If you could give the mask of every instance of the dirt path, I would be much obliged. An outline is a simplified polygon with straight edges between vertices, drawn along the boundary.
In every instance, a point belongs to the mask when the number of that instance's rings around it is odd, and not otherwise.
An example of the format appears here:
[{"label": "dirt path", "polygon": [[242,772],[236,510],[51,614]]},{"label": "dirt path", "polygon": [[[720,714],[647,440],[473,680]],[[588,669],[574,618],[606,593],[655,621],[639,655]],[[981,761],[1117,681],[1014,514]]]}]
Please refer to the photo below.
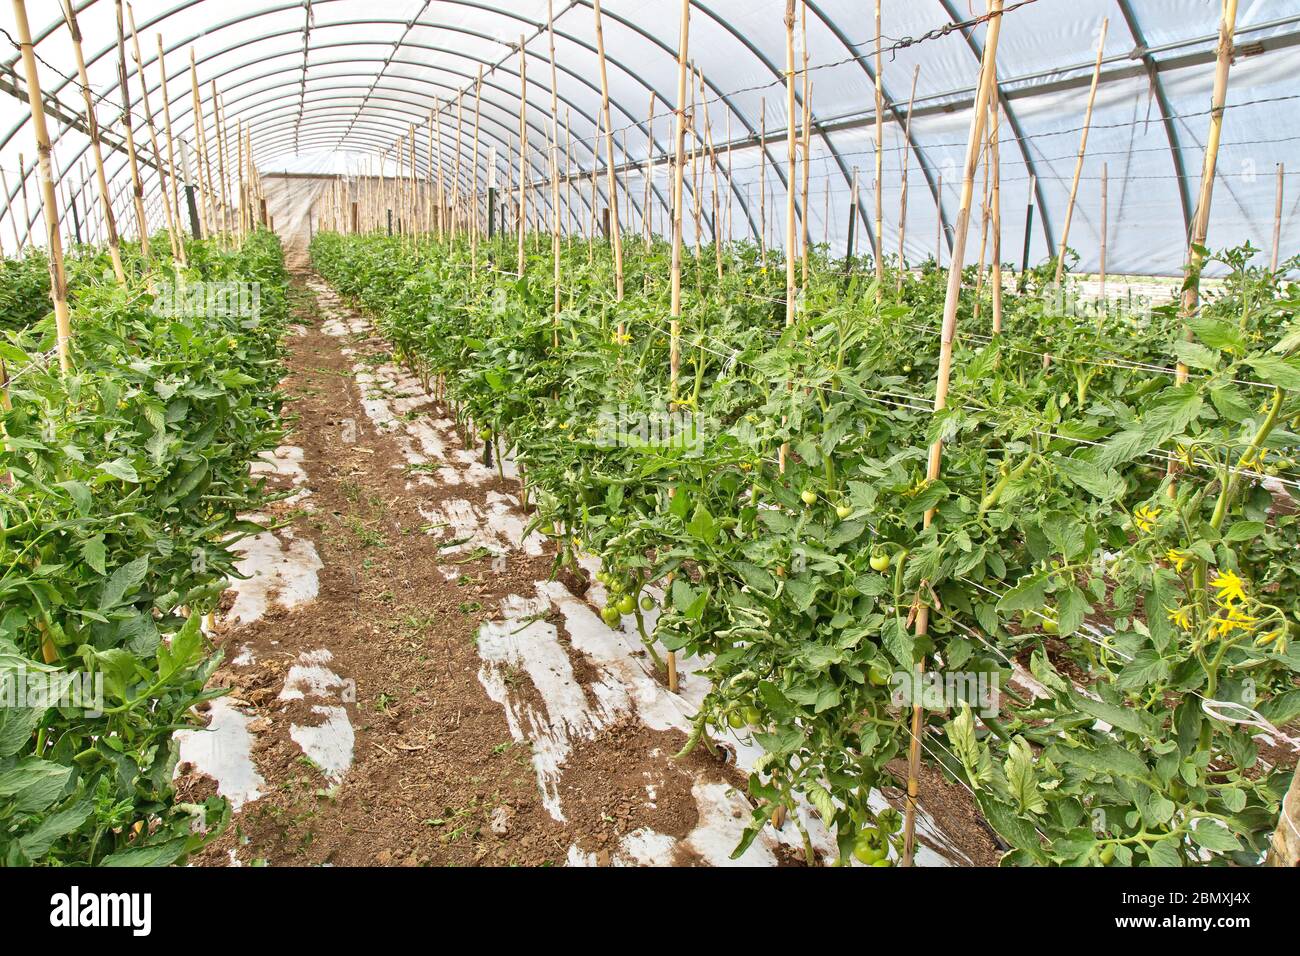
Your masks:
[{"label": "dirt path", "polygon": [[[673,760],[705,685],[688,667],[682,697],[669,694],[649,671],[637,639],[602,623],[577,580],[548,581],[553,551],[544,537],[528,536],[510,465],[503,478],[463,447],[450,420],[414,378],[393,365],[386,345],[318,279],[303,275],[297,283],[298,316],[285,383],[291,427],[284,447],[257,466],[284,495],[258,517],[278,526],[246,543],[240,571],[251,576],[229,591],[214,634],[227,658],[214,683],[234,691],[211,705],[209,731],[183,734],[178,786],[190,798],[220,789],[237,807],[233,827],[194,862],[213,865],[726,864],[749,815],[743,771],[757,753],[745,739],[728,741],[726,762],[699,750],[683,761]],[[767,829],[739,862],[754,866],[799,862],[803,843],[796,825]],[[922,830],[930,862],[979,859],[990,849],[978,836],[942,834],[929,823]],[[801,814],[819,851],[831,853],[831,838],[808,814]]]}]

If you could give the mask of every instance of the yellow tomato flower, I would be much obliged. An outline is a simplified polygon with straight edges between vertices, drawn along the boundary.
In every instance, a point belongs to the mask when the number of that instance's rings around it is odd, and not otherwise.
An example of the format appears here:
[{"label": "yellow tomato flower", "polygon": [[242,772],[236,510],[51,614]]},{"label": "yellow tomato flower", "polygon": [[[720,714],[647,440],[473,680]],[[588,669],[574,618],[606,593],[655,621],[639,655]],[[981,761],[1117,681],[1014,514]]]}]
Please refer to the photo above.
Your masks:
[{"label": "yellow tomato flower", "polygon": [[1185,606],[1167,611],[1168,620],[1184,631],[1190,631],[1192,628],[1191,609]]},{"label": "yellow tomato flower", "polygon": [[1141,531],[1148,533],[1152,530],[1160,515],[1162,509],[1156,508],[1151,508],[1144,505],[1136,509],[1134,513],[1134,518],[1135,522]]},{"label": "yellow tomato flower", "polygon": [[1166,551],[1165,556],[1175,570],[1181,573],[1186,567],[1192,556],[1188,552],[1176,549],[1170,549]]},{"label": "yellow tomato flower", "polygon": [[1212,579],[1210,583],[1218,592],[1214,600],[1221,605],[1227,605],[1237,601],[1243,601],[1247,598],[1243,587],[1245,583],[1232,569],[1219,571],[1217,576]]},{"label": "yellow tomato flower", "polygon": [[1246,614],[1239,608],[1235,606],[1226,608],[1226,613],[1214,618],[1211,630],[1212,635],[1216,637],[1226,637],[1235,630],[1250,631],[1258,622],[1258,618]]}]

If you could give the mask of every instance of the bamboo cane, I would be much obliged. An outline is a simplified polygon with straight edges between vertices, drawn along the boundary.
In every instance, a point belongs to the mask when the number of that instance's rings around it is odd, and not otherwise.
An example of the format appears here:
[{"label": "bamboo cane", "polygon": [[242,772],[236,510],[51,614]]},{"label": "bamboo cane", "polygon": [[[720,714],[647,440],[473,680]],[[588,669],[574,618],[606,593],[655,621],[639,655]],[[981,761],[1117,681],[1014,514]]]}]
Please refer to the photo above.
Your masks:
[{"label": "bamboo cane", "polygon": [[935,254],[936,268],[942,268],[943,224],[942,206],[943,188],[943,176],[940,172],[937,177],[936,192],[936,249]]},{"label": "bamboo cane", "polygon": [[1281,229],[1284,194],[1284,164],[1279,163],[1277,167],[1275,209],[1272,252],[1270,264],[1270,271],[1276,273],[1278,268],[1280,247]]},{"label": "bamboo cane", "polygon": [[32,39],[24,0],[13,0],[15,23],[24,70],[33,130],[37,146],[37,158],[44,216],[46,225],[51,283],[50,293],[56,320],[56,348],[61,372],[67,374],[70,370],[70,347],[71,330],[62,242],[59,232],[59,213],[51,164],[52,149],[47,126]]},{"label": "bamboo cane", "polygon": [[981,311],[987,249],[988,228],[990,212],[989,151],[989,138],[992,130],[986,125],[983,153],[984,157],[982,164],[981,237],[976,276],[976,283],[973,307],[973,321],[978,326]]},{"label": "bamboo cane", "polygon": [[[1180,316],[1186,326],[1186,338],[1191,341],[1193,333],[1189,323],[1199,310],[1199,284],[1210,213],[1232,56],[1238,0],[1223,0],[1211,105],[1210,127],[1204,154],[1199,196],[1193,221],[1185,268],[1186,278],[1181,301]],[[1175,383],[1180,386],[1187,381],[1189,374],[1188,366],[1180,360],[1176,365]],[[1176,496],[1175,481],[1169,480],[1168,493],[1171,498]],[[1175,462],[1171,459],[1167,472],[1172,478]]]},{"label": "bamboo cane", "polygon": [[471,206],[471,238],[472,260],[476,251],[478,236],[481,228],[480,224],[478,199],[480,136],[481,138],[481,123],[482,81],[483,69],[480,63],[475,89],[474,127],[472,147],[473,153],[473,165],[470,202]]},{"label": "bamboo cane", "polygon": [[120,242],[103,160],[101,141],[94,101],[87,74],[82,45],[82,38],[71,0],[63,0],[64,13],[73,45],[74,56],[77,67],[78,85],[81,90],[85,107],[88,136],[95,168],[110,256],[118,285],[126,285],[126,276],[121,255]]},{"label": "bamboo cane", "polygon": [[1292,776],[1291,785],[1281,801],[1279,821],[1272,838],[1266,860],[1266,866],[1293,868],[1300,867],[1300,766]]},{"label": "bamboo cane", "polygon": [[760,224],[760,265],[765,270],[767,263],[766,248],[767,230],[766,199],[767,161],[766,138],[766,101],[765,96],[760,102],[760,166],[759,189]]},{"label": "bamboo cane", "polygon": [[876,294],[878,302],[882,294],[884,278],[883,247],[883,89],[881,0],[875,0],[875,172],[875,271],[878,284]]},{"label": "bamboo cane", "polygon": [[139,239],[143,258],[147,263],[151,257],[151,253],[146,215],[143,198],[143,188],[139,171],[134,136],[126,69],[125,34],[123,0],[115,0],[118,49],[119,82],[123,106],[121,121],[124,127]]},{"label": "bamboo cane", "polygon": [[[965,243],[973,198],[975,173],[983,137],[987,111],[996,74],[996,57],[1001,25],[1002,0],[990,0],[988,5],[989,19],[982,58],[980,76],[969,130],[960,203],[955,227],[953,251],[947,284],[941,336],[941,346],[934,407],[936,413],[945,409],[951,373],[958,307],[960,298]],[[903,865],[911,866],[914,860],[915,832],[922,727],[922,708],[919,700],[913,703],[908,762],[907,796],[904,835]],[[941,439],[931,444],[926,478],[932,482],[938,479],[942,462],[943,444]],[[919,638],[928,633],[929,606],[918,597],[914,630]],[[935,512],[931,509],[924,514],[923,524],[928,528],[932,524]],[[918,671],[924,671],[923,661],[918,664]]]},{"label": "bamboo cane", "polygon": [[562,275],[561,258],[560,207],[559,196],[558,87],[555,47],[554,16],[554,0],[548,0],[548,38],[551,91],[550,157],[551,163],[550,171],[552,228],[553,287],[553,345],[558,351],[559,343],[559,315],[562,306],[561,283]]},{"label": "bamboo cane", "polygon": [[526,60],[525,37],[521,34],[519,40],[521,93],[519,111],[520,162],[519,167],[520,184],[519,189],[519,199],[517,265],[518,276],[522,278],[525,272],[526,262],[527,195],[526,184],[527,142],[526,113],[527,80],[526,75]]},{"label": "bamboo cane", "polygon": [[451,215],[453,241],[460,225],[460,192],[463,134],[463,90],[457,96],[456,121],[456,150],[452,180],[452,211]]},{"label": "bamboo cane", "polygon": [[811,104],[812,86],[809,69],[809,59],[807,47],[807,9],[806,2],[801,5],[802,55],[803,102],[802,119],[802,127],[801,208],[803,212],[801,235],[801,286],[806,288],[809,280],[809,248],[810,244],[809,187],[811,160],[810,146],[811,140]]},{"label": "bamboo cane", "polygon": [[1099,297],[1104,305],[1106,298],[1108,223],[1108,163],[1104,162],[1102,166],[1100,193],[1100,239],[1099,262]]},{"label": "bamboo cane", "polygon": [[202,232],[205,238],[213,234],[213,219],[210,208],[210,178],[205,176],[206,146],[206,133],[199,86],[198,82],[194,48],[190,48],[190,71],[192,102],[192,109],[194,116],[193,128],[195,133],[195,176],[200,194],[202,213]]},{"label": "bamboo cane", "polygon": [[[796,81],[794,48],[795,0],[786,0],[785,21],[786,59],[787,171],[785,256],[786,264],[786,297],[785,322],[787,326],[794,325],[796,310],[797,284],[796,271],[797,252],[796,225],[796,210],[798,125],[795,119],[796,98],[795,85]],[[786,454],[786,447],[782,446],[782,459]]]},{"label": "bamboo cane", "polygon": [[1098,40],[1095,64],[1088,97],[1080,143],[1073,176],[1072,184],[1067,203],[1059,248],[1054,281],[1059,286],[1063,278],[1064,263],[1073,212],[1081,176],[1094,105],[1098,86],[1108,27],[1108,18],[1103,18]]},{"label": "bamboo cane", "polygon": [[[164,118],[164,129],[167,145],[167,161],[173,196],[173,205],[179,222],[181,215],[180,186],[176,171],[175,152],[169,95],[167,89],[167,78],[165,62],[165,54],[162,35],[157,33],[156,40],[158,51],[158,63],[160,74],[160,90],[162,95]],[[180,241],[181,259],[182,265],[187,261],[185,257],[184,230],[180,227],[181,236]]]},{"label": "bamboo cane", "polygon": [[642,218],[644,245],[646,252],[650,250],[652,242],[652,223],[650,217],[654,168],[654,153],[655,149],[654,136],[654,111],[656,96],[652,89],[650,97],[647,119],[647,151],[645,167]]},{"label": "bamboo cane", "polygon": [[148,88],[132,6],[127,3],[126,10],[131,33],[132,53],[142,94],[142,103],[157,175],[161,201],[171,249],[174,261],[185,264],[183,244],[179,238],[166,181],[164,177],[165,169],[159,144],[153,111],[148,93]]},{"label": "bamboo cane", "polygon": [[7,179],[7,175],[1,167],[0,169],[0,184],[3,188],[6,201],[6,212],[10,221],[13,233],[17,253],[21,253],[24,245],[19,233],[17,218],[14,214],[12,204],[9,200],[10,192]]},{"label": "bamboo cane", "polygon": [[1000,124],[999,103],[997,98],[990,96],[990,121],[991,125],[990,146],[992,190],[991,201],[992,262],[991,274],[992,298],[992,328],[995,335],[1001,333],[1003,322],[1003,286],[1001,252],[1000,168]]},{"label": "bamboo cane", "polygon": [[[676,401],[680,367],[680,349],[682,301],[681,291],[684,188],[684,158],[685,146],[690,0],[681,0],[676,116],[674,147],[671,279],[670,332],[670,402]],[[676,693],[678,685],[676,652],[670,651],[666,654],[669,690]]]},{"label": "bamboo cane", "polygon": [[[905,148],[901,151],[903,156],[901,177],[898,258],[898,270],[896,291],[901,292],[903,283],[903,275],[905,260],[905,245],[909,183],[908,173],[909,167],[910,149]],[[920,65],[916,64],[914,71],[904,131],[904,144],[911,144],[911,123]]]},{"label": "bamboo cane", "polygon": [[445,184],[444,179],[440,113],[439,102],[435,97],[435,105],[430,115],[430,123],[436,139],[437,165],[437,178],[435,199],[437,208],[436,213],[437,234],[440,242],[445,238]]},{"label": "bamboo cane", "polygon": [[[30,208],[27,187],[27,180],[28,172],[26,167],[24,154],[20,152],[18,156],[18,163],[19,183],[23,207],[24,223],[24,243],[30,239],[33,220]],[[33,165],[33,170],[37,169],[37,164]]]},{"label": "bamboo cane", "polygon": [[716,273],[719,283],[723,281],[724,270],[722,240],[719,223],[721,214],[719,184],[719,166],[713,141],[710,118],[706,110],[705,117],[705,143],[708,155],[712,179],[711,190],[713,221],[713,241],[715,256]]}]

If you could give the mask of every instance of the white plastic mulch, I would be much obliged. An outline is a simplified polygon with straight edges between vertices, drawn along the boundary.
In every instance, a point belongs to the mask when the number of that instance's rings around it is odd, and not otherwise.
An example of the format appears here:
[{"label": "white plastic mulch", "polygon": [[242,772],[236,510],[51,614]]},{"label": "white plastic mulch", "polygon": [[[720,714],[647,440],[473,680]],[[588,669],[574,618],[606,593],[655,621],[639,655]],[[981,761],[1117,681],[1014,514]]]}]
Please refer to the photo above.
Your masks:
[{"label": "white plastic mulch", "polygon": [[[644,653],[631,616],[618,629],[606,626],[594,608],[557,582],[537,581],[533,593],[513,595],[502,603],[498,617],[481,628],[476,642],[482,660],[478,677],[488,696],[501,706],[514,740],[529,744],[542,803],[554,820],[565,821],[561,783],[567,758],[577,744],[594,739],[605,729],[634,719],[652,731],[690,731],[691,720],[708,689],[696,659],[679,660],[681,693],[671,694],[643,664]],[[458,442],[453,423],[442,417],[418,380],[400,367],[356,361],[352,368],[370,423],[396,443],[405,461],[409,488],[432,486],[449,489],[482,485],[497,474]],[[691,788],[698,807],[698,825],[681,840],[643,827],[628,834],[608,854],[612,865],[668,865],[680,849],[714,865],[776,865],[781,844],[802,854],[802,838],[792,821],[778,831],[768,826],[736,862],[729,859],[752,812],[746,796],[725,784],[697,779]],[[515,496],[491,491],[485,508],[465,498],[450,497],[423,509],[427,532],[446,540],[444,574],[451,579],[460,572],[454,561],[481,547],[507,563],[513,555],[539,555],[545,542],[539,535],[522,536],[528,522]],[[322,721],[314,727],[291,727],[291,737],[331,780],[342,781],[352,761],[353,733],[344,706],[350,683],[331,669],[328,648],[302,655],[287,674],[280,698],[309,700]],[[309,543],[283,529],[248,541],[240,567],[250,580],[231,582],[238,595],[230,616],[256,620],[273,601],[289,609],[314,598],[319,560]],[[248,756],[253,742],[247,716],[235,704],[215,702],[208,732],[182,732],[182,758],[217,779],[220,791],[239,806],[258,798],[263,782]],[[369,323],[341,305],[328,285],[312,280],[327,333],[342,338],[368,335]],[[599,677],[583,691],[556,627],[542,619],[552,608],[561,614],[571,647],[584,655]],[[807,805],[796,810],[817,851],[827,860],[835,857],[834,839]],[[310,484],[291,448],[263,466],[299,486]],[[721,742],[733,751],[743,774],[763,752],[750,738],[729,733]],[[955,848],[940,854],[921,844],[916,860],[922,866],[968,862]],[[939,847],[952,846],[940,828],[923,813],[919,819],[920,834]],[[595,865],[598,858],[573,846],[568,851],[569,865]],[[509,459],[502,466],[508,478],[518,474]],[[526,675],[533,692],[520,690],[519,675]],[[599,602],[603,590],[594,585],[588,597]],[[647,785],[646,800],[652,804],[656,796],[654,785]]]}]

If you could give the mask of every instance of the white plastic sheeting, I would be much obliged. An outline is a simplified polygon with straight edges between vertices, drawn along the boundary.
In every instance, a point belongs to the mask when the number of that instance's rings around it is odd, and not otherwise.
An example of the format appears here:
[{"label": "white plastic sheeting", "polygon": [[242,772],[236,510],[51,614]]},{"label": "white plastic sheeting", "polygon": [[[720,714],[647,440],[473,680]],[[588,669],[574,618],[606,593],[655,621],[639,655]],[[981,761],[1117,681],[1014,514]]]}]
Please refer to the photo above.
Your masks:
[{"label": "white plastic sheeting", "polygon": [[[152,105],[162,121],[156,34],[164,35],[168,92],[177,134],[193,142],[189,55],[195,55],[208,138],[212,138],[212,82],[224,102],[231,137],[239,123],[252,132],[260,169],[334,175],[357,170],[416,124],[419,168],[430,169],[427,135],[430,111],[438,107],[444,171],[459,150],[465,179],[495,145],[502,176],[518,163],[519,39],[524,37],[528,59],[528,169],[544,175],[551,98],[545,0],[394,0],[139,0],[134,4]],[[1038,175],[1030,260],[1048,257],[1060,234],[1099,27],[1110,17],[1101,84],[1070,243],[1092,269],[1099,249],[1099,189],[1103,162],[1110,176],[1109,266],[1114,273],[1173,274],[1180,268],[1206,133],[1220,3],[1209,0],[1035,0],[1006,14],[999,51],[1004,241],[1007,258],[1019,258],[1030,175]],[[760,192],[766,189],[769,243],[784,241],[784,0],[692,0],[691,55],[706,85],[697,126],[708,122],[732,178],[731,238],[756,236]],[[914,261],[949,249],[937,218],[955,219],[961,164],[984,24],[926,38],[884,54],[884,249],[897,250],[901,170],[908,153],[907,257]],[[1211,246],[1271,245],[1276,169],[1300,138],[1300,90],[1294,78],[1300,40],[1300,0],[1241,0],[1210,240]],[[800,43],[809,53],[814,123],[807,222],[812,237],[842,251],[849,221],[849,182],[854,166],[863,171],[859,250],[868,249],[874,196],[874,27],[871,4],[856,0],[800,0]],[[654,96],[653,155],[660,161],[670,147],[679,5],[669,0],[607,0],[602,4],[617,158],[622,167],[624,227],[640,232],[650,132],[646,119]],[[82,110],[69,37],[56,3],[28,1],[43,88],[65,119],[52,118],[56,166],[66,174],[61,206],[76,205],[84,238],[99,238],[93,188],[83,190],[87,139],[64,121]],[[554,0],[561,135],[569,128],[575,166],[590,171],[600,102],[592,0]],[[33,222],[42,236],[26,101],[0,94],[0,165],[9,180],[10,215],[0,216],[0,242],[8,253]],[[76,0],[100,123],[116,142],[122,125],[113,0]],[[883,0],[885,47],[969,19],[983,4],[951,0]],[[1287,173],[1282,252],[1300,250],[1300,163]],[[123,156],[110,148],[108,162],[119,219],[128,235],[135,230]],[[17,50],[0,34],[0,86],[24,90]],[[468,123],[479,66],[483,67],[482,148],[473,158]],[[660,162],[649,213],[656,233],[666,225],[667,176]],[[128,81],[139,144],[148,150],[138,78],[128,62]],[[590,179],[575,186],[572,228],[590,220]],[[154,172],[144,167],[154,229],[163,225]],[[465,92],[467,122],[461,142],[455,141],[455,96]],[[914,68],[919,68],[910,143],[903,126]],[[756,140],[765,114],[768,160],[761,163]],[[0,6],[0,28],[14,36],[13,12]],[[30,201],[24,211],[19,185],[25,180]]]}]

